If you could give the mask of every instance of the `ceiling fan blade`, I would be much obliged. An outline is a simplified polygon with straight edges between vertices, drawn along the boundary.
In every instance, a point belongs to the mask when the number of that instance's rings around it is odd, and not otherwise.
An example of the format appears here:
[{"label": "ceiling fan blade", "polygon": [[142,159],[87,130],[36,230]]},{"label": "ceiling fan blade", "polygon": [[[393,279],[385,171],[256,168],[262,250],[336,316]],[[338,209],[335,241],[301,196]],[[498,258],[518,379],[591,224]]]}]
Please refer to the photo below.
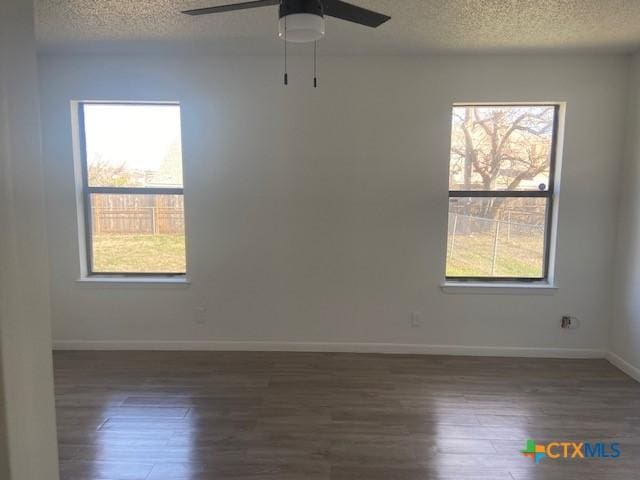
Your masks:
[{"label": "ceiling fan blade", "polygon": [[248,2],[218,6],[187,10],[180,12],[189,15],[200,15],[232,11],[256,8],[278,5],[280,4],[280,0],[257,0]]},{"label": "ceiling fan blade", "polygon": [[330,16],[363,25],[375,28],[388,21],[391,17],[338,0],[322,0],[324,8],[324,14]]}]

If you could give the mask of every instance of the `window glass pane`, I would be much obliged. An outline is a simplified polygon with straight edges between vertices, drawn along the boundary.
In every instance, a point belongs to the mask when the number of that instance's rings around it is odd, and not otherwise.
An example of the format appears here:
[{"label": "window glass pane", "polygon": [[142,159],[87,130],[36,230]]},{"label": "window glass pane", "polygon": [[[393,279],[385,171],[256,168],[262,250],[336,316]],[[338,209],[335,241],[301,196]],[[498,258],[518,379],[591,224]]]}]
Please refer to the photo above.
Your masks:
[{"label": "window glass pane", "polygon": [[550,160],[552,148],[555,106],[461,106],[453,108],[452,123],[452,139],[450,165],[450,190],[547,190],[550,182]]},{"label": "window glass pane", "polygon": [[155,187],[162,188],[173,187],[182,188],[182,162],[180,124],[180,109],[179,105],[109,104],[90,104],[84,104],[84,119],[89,185],[93,187]]},{"label": "window glass pane", "polygon": [[545,238],[548,198],[475,198],[450,198],[447,261],[447,277],[497,277],[542,278],[545,273]]},{"label": "window glass pane", "polygon": [[183,195],[138,195],[116,194],[91,194],[92,218],[92,234],[93,272],[98,273],[186,273],[184,216]]}]

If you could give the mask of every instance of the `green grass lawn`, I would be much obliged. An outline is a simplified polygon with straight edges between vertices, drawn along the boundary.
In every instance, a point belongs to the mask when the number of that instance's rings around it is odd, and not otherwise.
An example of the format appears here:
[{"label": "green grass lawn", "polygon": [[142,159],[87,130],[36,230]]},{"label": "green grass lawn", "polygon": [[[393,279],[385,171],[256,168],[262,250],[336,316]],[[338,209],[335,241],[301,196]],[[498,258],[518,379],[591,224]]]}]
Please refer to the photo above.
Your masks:
[{"label": "green grass lawn", "polygon": [[136,235],[94,234],[93,239],[93,272],[152,273],[186,273],[185,247],[185,235]]},{"label": "green grass lawn", "polygon": [[[543,263],[544,239],[541,233],[537,235],[513,235],[509,241],[506,235],[500,235],[497,252],[495,276],[510,277],[535,278],[543,276]],[[447,276],[492,276],[493,248],[493,235],[473,234],[475,235],[456,235],[453,255],[451,255],[451,239],[449,237],[447,267]]]},{"label": "green grass lawn", "polygon": [[[185,237],[181,235],[129,235],[99,234],[93,236],[94,245],[93,256],[93,271],[98,272],[149,273],[186,273]],[[535,278],[543,275],[543,235],[517,235],[508,240],[506,235],[501,235],[498,246],[495,276]],[[452,257],[448,255],[447,266],[447,276],[491,276],[493,253],[493,239],[491,235],[474,234],[476,235],[457,235]],[[449,254],[451,246],[451,239],[449,239]]]}]

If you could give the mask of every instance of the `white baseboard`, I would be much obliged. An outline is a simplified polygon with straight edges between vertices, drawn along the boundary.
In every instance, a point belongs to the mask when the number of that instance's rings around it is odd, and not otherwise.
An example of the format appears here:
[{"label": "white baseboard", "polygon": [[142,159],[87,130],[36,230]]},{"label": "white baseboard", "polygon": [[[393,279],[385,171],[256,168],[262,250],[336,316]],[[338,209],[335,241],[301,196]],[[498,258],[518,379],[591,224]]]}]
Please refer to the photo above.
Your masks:
[{"label": "white baseboard", "polygon": [[285,342],[263,341],[104,341],[82,340],[60,340],[53,343],[54,350],[114,350],[179,351],[268,351],[291,352],[335,352],[358,353],[405,354],[477,356],[555,358],[605,358],[606,350],[594,349],[510,347],[412,344],[320,342]]},{"label": "white baseboard", "polygon": [[640,382],[640,369],[634,366],[616,354],[612,352],[607,352],[606,359],[612,364],[637,381]]}]

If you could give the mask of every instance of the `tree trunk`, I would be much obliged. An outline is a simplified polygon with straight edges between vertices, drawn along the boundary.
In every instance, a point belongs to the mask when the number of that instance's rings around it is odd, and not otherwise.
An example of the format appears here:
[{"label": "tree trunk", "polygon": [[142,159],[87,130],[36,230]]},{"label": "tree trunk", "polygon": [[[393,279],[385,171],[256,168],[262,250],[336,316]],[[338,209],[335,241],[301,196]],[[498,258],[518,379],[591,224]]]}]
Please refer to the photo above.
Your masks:
[{"label": "tree trunk", "polygon": [[[466,136],[465,160],[464,167],[464,190],[471,190],[471,181],[473,162],[473,154],[474,156],[473,144],[469,140]],[[472,108],[468,107],[465,110],[465,127],[467,132],[469,132],[471,128],[473,123],[472,116]]]}]

